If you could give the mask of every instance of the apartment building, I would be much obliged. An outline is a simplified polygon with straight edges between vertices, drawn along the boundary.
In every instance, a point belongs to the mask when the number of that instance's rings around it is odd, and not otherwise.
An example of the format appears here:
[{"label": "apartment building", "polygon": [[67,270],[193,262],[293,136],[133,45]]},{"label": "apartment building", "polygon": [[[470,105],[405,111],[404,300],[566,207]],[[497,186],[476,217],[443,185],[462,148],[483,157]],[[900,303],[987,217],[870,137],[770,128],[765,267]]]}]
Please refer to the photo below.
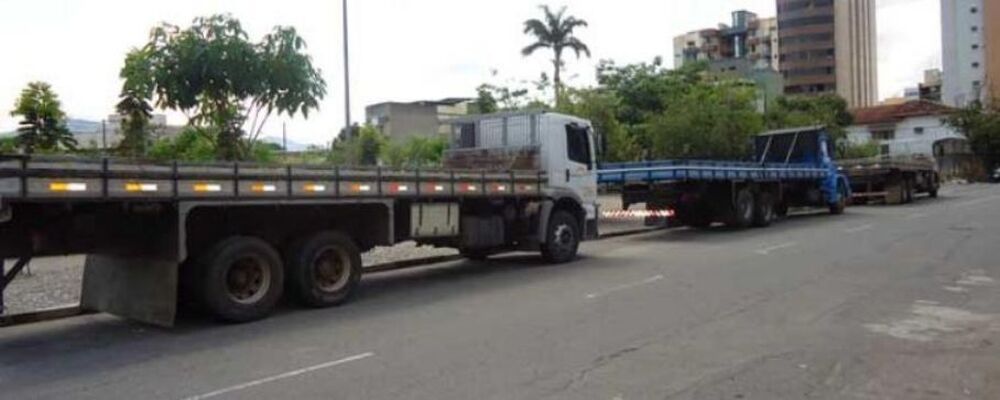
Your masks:
[{"label": "apartment building", "polygon": [[[984,88],[987,84],[988,54],[986,21],[984,3],[996,3],[991,1],[975,0],[942,0],[942,48],[943,76],[942,101],[949,105],[961,107],[972,101],[983,98],[986,94]],[[997,5],[993,4],[990,11],[996,12]]]},{"label": "apartment building", "polygon": [[875,0],[777,0],[779,44],[779,68],[784,78],[785,94],[811,94],[836,93],[843,97],[852,108],[875,106],[878,98],[877,65],[877,45]]},{"label": "apartment building", "polygon": [[731,25],[721,24],[717,27],[689,32],[674,38],[674,67],[680,67],[689,62],[706,61],[712,70],[736,70],[737,67],[733,60],[740,60],[741,69],[767,69],[778,70],[778,57],[777,53],[778,43],[777,23],[775,18],[760,18],[757,14],[744,10],[738,10],[731,13]]}]

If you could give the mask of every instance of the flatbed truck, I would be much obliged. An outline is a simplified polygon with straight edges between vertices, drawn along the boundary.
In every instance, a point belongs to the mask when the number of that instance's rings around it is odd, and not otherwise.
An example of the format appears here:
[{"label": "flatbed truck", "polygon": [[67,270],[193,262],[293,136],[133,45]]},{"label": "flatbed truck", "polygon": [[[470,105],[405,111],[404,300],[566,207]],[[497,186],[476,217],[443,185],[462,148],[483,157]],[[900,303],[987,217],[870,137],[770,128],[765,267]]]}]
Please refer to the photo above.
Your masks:
[{"label": "flatbed truck", "polygon": [[843,173],[848,176],[852,186],[853,196],[853,201],[859,203],[865,203],[873,201],[880,201],[888,205],[909,203],[915,200],[918,194],[925,194],[929,197],[934,198],[938,196],[941,180],[936,164],[933,160],[925,158],[899,158],[878,157],[874,158],[849,160],[840,162],[840,168]]},{"label": "flatbed truck", "polygon": [[560,263],[574,259],[580,241],[598,236],[595,134],[588,121],[556,113],[536,112],[467,117],[452,121],[453,145],[442,169],[407,169],[253,165],[240,163],[218,164],[157,163],[110,159],[95,160],[12,155],[0,157],[0,259],[17,259],[11,269],[1,268],[0,294],[33,257],[86,253],[80,307],[158,325],[172,326],[179,301],[194,302],[217,318],[238,323],[266,317],[285,294],[307,306],[323,307],[341,304],[354,295],[362,272],[361,253],[374,247],[406,241],[456,248],[474,260],[510,250],[537,251],[549,262]]},{"label": "flatbed truck", "polygon": [[752,161],[703,160],[667,160],[604,164],[598,173],[598,182],[622,187],[622,203],[627,207],[632,204],[645,203],[647,209],[670,209],[680,224],[698,228],[706,228],[719,221],[733,228],[764,227],[787,214],[789,209],[795,207],[825,207],[833,214],[842,214],[852,191],[847,177],[840,173],[832,157],[833,140],[824,127],[815,126],[766,132],[754,137],[754,157]]}]

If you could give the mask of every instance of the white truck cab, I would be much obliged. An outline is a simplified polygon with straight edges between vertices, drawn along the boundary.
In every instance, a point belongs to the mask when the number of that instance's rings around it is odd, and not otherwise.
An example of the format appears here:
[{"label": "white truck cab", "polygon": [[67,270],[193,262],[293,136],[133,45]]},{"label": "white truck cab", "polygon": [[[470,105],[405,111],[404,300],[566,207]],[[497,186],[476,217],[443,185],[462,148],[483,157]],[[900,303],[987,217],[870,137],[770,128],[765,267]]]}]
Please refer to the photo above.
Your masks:
[{"label": "white truck cab", "polygon": [[545,196],[539,223],[539,240],[546,241],[544,231],[549,217],[554,211],[567,210],[577,216],[583,239],[596,237],[598,209],[597,194],[597,143],[595,133],[590,122],[584,119],[558,113],[538,111],[479,115],[458,118],[448,121],[452,128],[452,145],[445,158],[445,166],[449,168],[466,168],[500,170],[534,170],[543,172],[546,177],[542,192]]}]

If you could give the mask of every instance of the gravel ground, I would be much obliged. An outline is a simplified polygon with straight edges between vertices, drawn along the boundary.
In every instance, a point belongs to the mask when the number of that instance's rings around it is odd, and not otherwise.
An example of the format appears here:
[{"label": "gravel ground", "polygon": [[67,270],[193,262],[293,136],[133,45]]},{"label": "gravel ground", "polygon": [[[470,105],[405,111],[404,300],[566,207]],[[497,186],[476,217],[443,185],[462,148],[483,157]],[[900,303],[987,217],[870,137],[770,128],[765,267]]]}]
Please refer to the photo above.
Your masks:
[{"label": "gravel ground", "polygon": [[[32,261],[28,270],[18,276],[10,285],[5,296],[7,313],[12,314],[28,312],[78,303],[79,299],[84,260],[84,256],[38,258]],[[453,249],[418,246],[413,242],[406,242],[390,247],[378,247],[362,255],[364,266],[369,266],[410,259],[459,254]],[[642,220],[616,219],[607,221],[602,219],[600,228],[603,233],[640,228],[643,226]],[[620,200],[614,196],[601,196],[600,201],[602,210],[620,209]],[[6,266],[12,267],[14,260],[7,260]]]}]

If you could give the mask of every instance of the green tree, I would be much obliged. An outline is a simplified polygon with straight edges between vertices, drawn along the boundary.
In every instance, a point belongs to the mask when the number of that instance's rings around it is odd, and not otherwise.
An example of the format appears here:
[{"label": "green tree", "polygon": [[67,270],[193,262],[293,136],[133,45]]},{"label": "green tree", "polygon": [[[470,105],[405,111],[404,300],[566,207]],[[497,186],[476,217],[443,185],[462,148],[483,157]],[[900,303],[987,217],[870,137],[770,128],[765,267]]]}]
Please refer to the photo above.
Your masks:
[{"label": "green tree", "polygon": [[217,157],[229,160],[240,159],[249,154],[268,119],[273,114],[294,116],[300,113],[305,117],[317,108],[326,90],[320,71],[313,67],[311,58],[304,53],[305,42],[292,27],[276,27],[258,43],[251,42],[239,21],[225,14],[195,19],[191,26],[184,29],[168,24],[155,27],[146,46],[129,52],[123,72],[126,88],[135,88],[143,98],[155,98],[156,107],[180,110],[191,117],[190,123],[201,128],[214,128]]},{"label": "green tree", "polygon": [[845,141],[841,147],[838,156],[842,159],[859,159],[877,157],[880,153],[880,143],[872,141],[856,144]]},{"label": "green tree", "polygon": [[946,119],[946,123],[962,132],[968,140],[973,153],[977,155],[983,163],[985,169],[990,170],[1000,164],[1000,101],[995,100],[986,102],[975,101],[957,111]]},{"label": "green tree", "polygon": [[756,93],[754,88],[732,81],[719,82],[694,84],[685,90],[665,100],[666,111],[652,119],[650,123],[652,154],[653,158],[718,158],[741,159],[749,153],[750,138],[764,129],[761,115],[757,112]]},{"label": "green tree", "polygon": [[849,112],[846,100],[837,95],[829,94],[815,96],[782,96],[776,99],[774,103],[765,116],[767,128],[772,129],[778,129],[814,125],[826,125],[836,137],[841,138],[845,135],[844,129],[853,123],[853,115]]},{"label": "green tree", "polygon": [[177,137],[160,139],[152,144],[148,153],[149,157],[155,160],[162,161],[178,160],[182,161],[205,162],[215,160],[216,150],[214,139],[218,134],[211,128],[204,128],[192,126],[187,126]]},{"label": "green tree", "polygon": [[149,59],[143,51],[133,51],[126,56],[125,65],[119,75],[125,80],[120,96],[119,102],[116,106],[116,111],[121,118],[120,127],[123,137],[117,148],[119,153],[128,157],[140,157],[145,156],[151,143],[152,127],[150,123],[152,112],[152,107],[147,99],[147,95],[152,89],[148,86],[151,81],[148,75],[150,71],[148,63]]},{"label": "green tree", "polygon": [[629,135],[624,125],[618,119],[617,111],[621,108],[621,100],[608,89],[574,89],[570,88],[564,92],[559,111],[565,113],[590,120],[597,134],[601,136],[607,147],[602,155],[602,161],[628,161],[640,159],[642,152],[633,136]]},{"label": "green tree", "polygon": [[16,140],[17,146],[25,154],[32,154],[37,150],[46,151],[75,150],[77,143],[65,124],[65,114],[61,108],[61,103],[49,84],[44,82],[31,82],[22,92],[16,103],[11,115],[16,117],[20,115],[23,119],[19,122]]},{"label": "green tree", "polygon": [[14,153],[17,149],[17,141],[16,137],[0,137],[0,154],[9,153]]},{"label": "green tree", "polygon": [[542,49],[551,49],[554,55],[552,62],[554,69],[553,77],[555,96],[555,106],[559,107],[560,94],[562,87],[561,72],[564,67],[563,54],[566,50],[572,50],[578,58],[583,54],[590,58],[590,51],[587,45],[575,35],[576,28],[589,26],[586,21],[575,17],[565,15],[566,7],[562,8],[554,14],[548,6],[540,6],[544,14],[543,19],[530,19],[524,22],[524,33],[532,35],[536,41],[522,50],[522,56],[530,56],[536,51]]}]

